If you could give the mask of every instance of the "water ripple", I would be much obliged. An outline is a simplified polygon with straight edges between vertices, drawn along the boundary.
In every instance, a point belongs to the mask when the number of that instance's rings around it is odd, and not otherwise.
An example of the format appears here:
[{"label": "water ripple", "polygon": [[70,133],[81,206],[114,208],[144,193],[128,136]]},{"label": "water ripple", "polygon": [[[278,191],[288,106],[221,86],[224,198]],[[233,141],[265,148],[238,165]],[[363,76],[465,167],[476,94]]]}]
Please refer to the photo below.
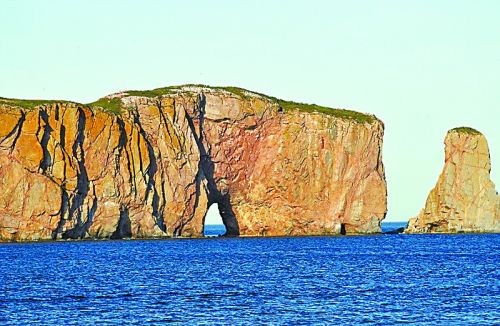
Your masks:
[{"label": "water ripple", "polygon": [[402,323],[433,324],[500,324],[500,280],[500,235],[381,235],[356,237],[267,238],[145,241],[73,242],[14,244],[0,244],[0,324],[66,324],[70,325],[99,323],[112,324],[176,323],[181,324],[312,324],[387,324]]}]

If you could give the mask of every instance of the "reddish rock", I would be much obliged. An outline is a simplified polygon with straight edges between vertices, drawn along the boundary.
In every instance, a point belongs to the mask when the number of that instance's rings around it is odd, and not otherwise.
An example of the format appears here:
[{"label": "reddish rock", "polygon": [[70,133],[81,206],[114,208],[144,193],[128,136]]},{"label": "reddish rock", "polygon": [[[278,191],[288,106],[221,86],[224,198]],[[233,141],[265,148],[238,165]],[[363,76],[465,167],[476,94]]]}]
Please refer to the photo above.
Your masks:
[{"label": "reddish rock", "polygon": [[234,88],[225,89],[196,86],[186,86],[152,91],[116,93],[89,105],[63,102],[45,103],[0,99],[0,240],[30,240],[72,238],[143,238],[177,236],[193,237],[202,236],[204,218],[209,206],[217,202],[229,235],[257,236],[309,235],[380,232],[380,223],[386,212],[386,186],[381,156],[383,124],[374,117],[349,111],[329,109],[281,101],[262,95]]}]

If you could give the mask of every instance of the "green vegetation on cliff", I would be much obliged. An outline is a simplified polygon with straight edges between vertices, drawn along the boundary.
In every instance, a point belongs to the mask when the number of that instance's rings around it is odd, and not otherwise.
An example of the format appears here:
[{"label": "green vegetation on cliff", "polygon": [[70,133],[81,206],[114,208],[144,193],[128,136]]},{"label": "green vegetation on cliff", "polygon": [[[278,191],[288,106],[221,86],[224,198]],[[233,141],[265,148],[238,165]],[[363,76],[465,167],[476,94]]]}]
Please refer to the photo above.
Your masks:
[{"label": "green vegetation on cliff", "polygon": [[86,105],[92,108],[98,107],[101,108],[106,111],[116,115],[119,115],[123,106],[121,101],[120,98],[102,98],[94,102],[93,102]]},{"label": "green vegetation on cliff", "polygon": [[172,87],[156,88],[158,89],[148,90],[131,90],[123,92],[126,93],[131,96],[153,97],[156,97],[171,94],[173,93],[172,89],[173,90],[177,88],[176,86],[170,86]]},{"label": "green vegetation on cliff", "polygon": [[375,116],[362,113],[350,110],[342,109],[335,109],[314,104],[307,104],[294,102],[290,101],[278,100],[279,105],[286,111],[290,111],[295,109],[301,111],[310,113],[315,112],[330,115],[341,118],[348,119],[363,123],[365,122],[372,123],[376,119]]},{"label": "green vegetation on cliff", "polygon": [[470,134],[474,134],[481,135],[481,131],[480,133],[478,130],[468,127],[458,127],[450,130],[449,132],[454,132]]},{"label": "green vegetation on cliff", "polygon": [[21,99],[13,99],[0,97],[0,105],[5,105],[19,107],[30,110],[43,105],[58,103],[69,103],[80,104],[78,103],[69,101],[59,100],[43,100]]},{"label": "green vegetation on cliff", "polygon": [[[153,98],[183,92],[185,88],[194,87],[207,88],[216,91],[223,91],[228,92],[242,99],[248,100],[256,95],[276,103],[286,112],[291,113],[296,110],[301,112],[318,113],[329,115],[362,123],[371,123],[376,120],[375,116],[350,110],[330,108],[314,104],[307,104],[284,100],[280,99],[260,93],[250,91],[242,88],[229,86],[222,87],[197,84],[188,84],[186,85],[172,86],[150,90],[133,90],[122,92],[124,96],[136,96]],[[124,107],[119,95],[115,98],[102,98],[86,105],[92,108],[101,108],[105,111],[115,114],[120,114]],[[29,100],[24,100],[0,98],[0,104],[4,104],[14,106],[30,109],[43,105],[58,102],[69,103],[65,101]],[[465,128],[468,129],[474,130],[470,128]]]},{"label": "green vegetation on cliff", "polygon": [[[376,118],[375,116],[354,111],[351,110],[331,108],[314,104],[309,104],[283,100],[278,98],[236,87],[229,86],[219,87],[214,87],[206,85],[185,85],[183,86],[203,87],[218,90],[224,90],[237,96],[244,99],[248,99],[252,97],[251,95],[255,94],[272,101],[276,102],[286,113],[295,110],[311,113],[316,112],[341,118],[348,119],[363,123],[365,122],[372,123]],[[169,88],[171,89],[184,87],[182,86]]]}]

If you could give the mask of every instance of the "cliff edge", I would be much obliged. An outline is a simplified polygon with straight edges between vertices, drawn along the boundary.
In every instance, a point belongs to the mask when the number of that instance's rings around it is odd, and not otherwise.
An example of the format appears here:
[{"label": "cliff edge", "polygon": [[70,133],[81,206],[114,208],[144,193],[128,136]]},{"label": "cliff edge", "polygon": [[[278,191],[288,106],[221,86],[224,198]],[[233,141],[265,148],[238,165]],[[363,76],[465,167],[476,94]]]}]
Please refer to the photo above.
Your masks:
[{"label": "cliff edge", "polygon": [[500,198],[490,177],[491,164],[487,141],[483,134],[471,128],[462,127],[453,129],[447,133],[445,141],[445,165],[436,185],[429,194],[424,208],[417,217],[410,219],[405,233],[446,233],[469,232],[500,232]]},{"label": "cliff edge", "polygon": [[383,124],[373,116],[347,110],[334,109],[285,101],[239,88],[188,85],[144,91],[130,91],[113,94],[87,105],[71,102],[0,99],[0,241],[17,241],[51,239],[189,237],[202,236],[206,211],[216,202],[229,236],[260,236],[311,235],[380,232],[380,223],[386,213],[386,185],[381,155]]}]

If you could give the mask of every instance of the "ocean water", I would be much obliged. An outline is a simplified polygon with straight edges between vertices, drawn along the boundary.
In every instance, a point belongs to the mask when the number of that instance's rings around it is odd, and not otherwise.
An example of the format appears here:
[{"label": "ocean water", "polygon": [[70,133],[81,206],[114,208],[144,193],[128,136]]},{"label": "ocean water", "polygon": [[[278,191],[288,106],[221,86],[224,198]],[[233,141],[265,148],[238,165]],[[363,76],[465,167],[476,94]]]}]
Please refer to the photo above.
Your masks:
[{"label": "ocean water", "polygon": [[472,234],[450,235],[397,235],[282,238],[223,238],[133,241],[97,241],[0,244],[0,324],[46,324],[50,325],[93,324],[159,324],[167,322],[190,324],[348,324],[368,323],[381,324],[407,323],[430,324],[500,324],[500,235]]},{"label": "ocean water", "polygon": [[[204,233],[205,237],[215,237],[223,235],[226,231],[224,225],[210,225],[210,224],[205,226]],[[407,223],[408,222],[385,222],[383,223],[382,224],[382,232],[385,232],[397,229],[401,227],[406,227]]]},{"label": "ocean water", "polygon": [[222,235],[226,232],[226,229],[224,225],[205,225],[204,232],[204,236],[209,237],[216,237]]}]

